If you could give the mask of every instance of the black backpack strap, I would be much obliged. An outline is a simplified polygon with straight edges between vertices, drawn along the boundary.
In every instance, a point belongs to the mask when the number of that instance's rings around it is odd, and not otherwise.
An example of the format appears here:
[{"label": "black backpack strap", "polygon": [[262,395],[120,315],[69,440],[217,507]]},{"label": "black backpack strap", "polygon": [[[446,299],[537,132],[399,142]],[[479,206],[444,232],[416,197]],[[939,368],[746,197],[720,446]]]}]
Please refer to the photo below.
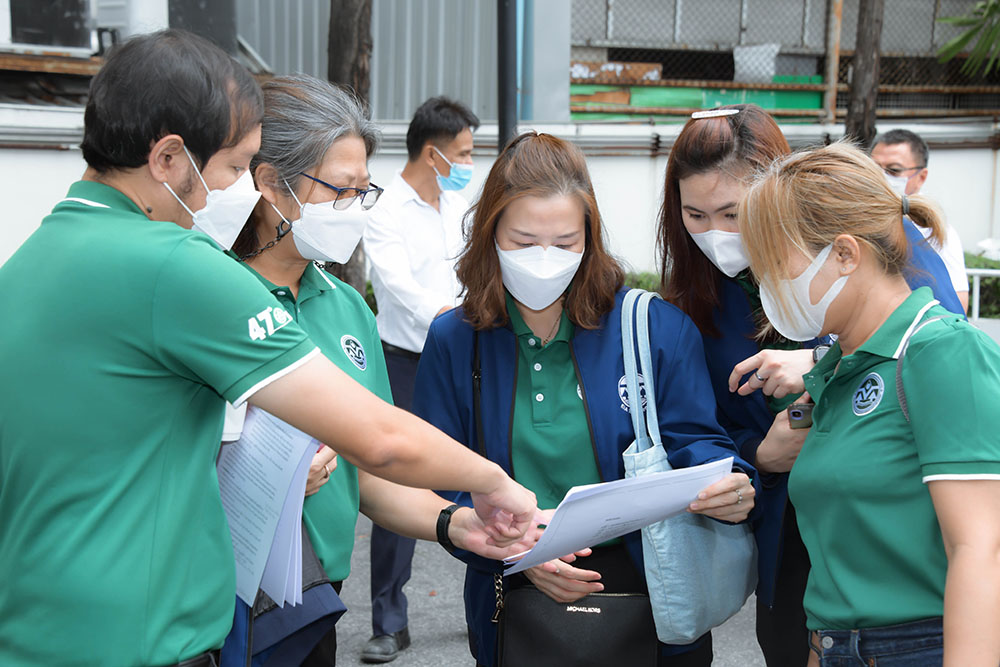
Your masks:
[{"label": "black backpack strap", "polygon": [[917,327],[912,330],[908,336],[904,339],[897,362],[895,377],[897,395],[900,407],[907,422],[910,422],[909,411],[902,378],[902,368],[905,355],[911,340],[922,328],[931,323],[938,320],[947,319],[953,315],[940,315],[921,322]]},{"label": "black backpack strap", "polygon": [[480,360],[479,337],[479,332],[474,329],[473,346],[474,350],[473,357],[473,373],[472,377],[473,387],[473,401],[474,417],[476,424],[477,447],[480,455],[486,459],[486,451],[481,412],[481,382],[482,376]]}]

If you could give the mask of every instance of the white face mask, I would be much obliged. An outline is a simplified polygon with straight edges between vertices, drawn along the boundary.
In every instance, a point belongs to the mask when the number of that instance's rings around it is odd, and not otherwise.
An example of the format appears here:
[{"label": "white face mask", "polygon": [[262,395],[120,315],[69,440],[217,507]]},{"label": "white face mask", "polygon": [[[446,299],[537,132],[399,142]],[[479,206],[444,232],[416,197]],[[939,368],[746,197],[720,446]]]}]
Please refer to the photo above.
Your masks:
[{"label": "white face mask", "polygon": [[691,237],[702,252],[719,270],[729,277],[733,277],[748,267],[749,265],[739,233],[713,229],[702,233],[690,233]]},{"label": "white face mask", "polygon": [[191,215],[193,222],[192,228],[209,236],[221,247],[227,251],[232,246],[260,197],[260,193],[255,188],[250,172],[246,171],[231,185],[223,190],[210,190],[185,146],[184,150],[207,193],[205,206],[194,213],[187,206],[174,192],[168,183],[162,183],[185,210]]},{"label": "white face mask", "polygon": [[556,301],[566,290],[573,278],[582,260],[583,252],[572,252],[553,246],[544,249],[539,245],[513,250],[503,250],[496,244],[500,264],[503,284],[515,299],[532,310],[542,310]]},{"label": "white face mask", "polygon": [[909,178],[902,176],[894,176],[887,173],[883,172],[888,183],[892,190],[902,197],[905,193]]},{"label": "white face mask", "polygon": [[816,304],[812,304],[809,295],[811,282],[825,262],[832,250],[832,244],[825,247],[810,264],[801,275],[794,279],[785,279],[779,280],[775,290],[783,295],[790,311],[787,317],[769,288],[762,282],[760,286],[761,303],[768,320],[781,335],[793,341],[806,341],[814,339],[821,334],[827,311],[830,305],[839,294],[848,280],[848,276],[839,277]]},{"label": "white face mask", "polygon": [[302,204],[289,186],[291,194],[300,207],[300,216],[298,220],[289,223],[275,206],[275,211],[289,224],[296,248],[302,257],[313,261],[346,263],[353,253],[360,240],[368,221],[368,212],[362,209],[359,198],[346,209],[340,210],[334,208],[334,202]]}]

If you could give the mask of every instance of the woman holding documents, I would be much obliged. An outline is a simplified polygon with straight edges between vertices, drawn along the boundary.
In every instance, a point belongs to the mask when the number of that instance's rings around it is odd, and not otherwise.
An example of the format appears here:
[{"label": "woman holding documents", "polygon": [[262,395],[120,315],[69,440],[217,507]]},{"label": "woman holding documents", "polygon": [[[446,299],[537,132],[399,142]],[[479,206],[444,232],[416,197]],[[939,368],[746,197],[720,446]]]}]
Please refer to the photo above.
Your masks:
[{"label": "woman holding documents", "polygon": [[[346,262],[356,247],[367,219],[367,212],[382,192],[370,182],[367,161],[376,148],[378,134],[366,111],[352,95],[333,85],[305,75],[273,79],[263,86],[265,106],[260,149],[250,165],[261,199],[233,246],[233,252],[267,288],[331,361],[358,383],[387,402],[392,402],[387,372],[373,314],[357,290],[327,274],[313,262]],[[437,514],[450,503],[430,491],[396,485],[364,472],[323,446],[314,461],[303,512],[303,522],[318,559],[336,590],[348,575],[358,509],[393,531],[424,539],[434,539]],[[451,537],[469,547],[488,552],[484,534],[467,532],[479,526],[473,512],[463,510],[453,516]],[[301,664],[335,665],[336,634],[332,629]]]},{"label": "woman holding documents", "polygon": [[[658,235],[662,256],[662,294],[691,317],[704,337],[706,359],[719,411],[719,419],[745,458],[755,464],[763,480],[755,529],[759,555],[756,624],[757,638],[769,667],[804,667],[808,654],[802,598],[809,570],[809,560],[798,531],[793,505],[787,502],[787,477],[808,430],[791,428],[786,409],[802,390],[801,377],[829,348],[811,335],[790,340],[773,329],[764,316],[758,282],[750,270],[737,225],[737,208],[753,175],[791,151],[779,127],[765,111],[754,105],[738,105],[694,113],[674,143],[667,167]],[[912,258],[911,285],[927,284],[943,266],[931,247],[915,247]],[[797,392],[789,396],[788,384],[797,384]],[[934,289],[953,291],[947,282]]]},{"label": "woman holding documents", "polygon": [[[763,481],[754,528],[758,546],[757,637],[769,667],[804,667],[808,654],[802,596],[810,564],[796,526],[794,510],[787,502],[787,474],[808,431],[790,428],[785,410],[793,398],[771,390],[745,395],[746,389],[731,391],[729,379],[735,365],[754,355],[773,354],[772,350],[800,350],[786,353],[786,372],[802,374],[811,368],[813,351],[770,330],[766,338],[755,337],[763,325],[758,286],[748,267],[736,223],[737,206],[746,189],[746,178],[791,151],[780,129],[766,112],[754,105],[740,105],[696,113],[676,139],[668,161],[658,235],[662,255],[661,276],[663,297],[689,315],[703,336],[706,360],[719,411],[719,419],[745,459],[754,463]],[[744,380],[754,390],[781,378],[761,369]]]},{"label": "woman holding documents", "polygon": [[[495,163],[470,214],[471,228],[457,271],[467,290],[462,307],[438,317],[431,327],[418,372],[414,411],[448,434],[496,462],[538,496],[539,507],[556,507],[570,487],[620,479],[623,475],[622,452],[635,438],[629,411],[637,400],[624,390],[621,326],[623,272],[605,250],[601,220],[582,153],[573,145],[548,135],[530,132],[512,140]],[[743,521],[753,505],[752,467],[740,459],[717,421],[698,331],[678,309],[661,301],[652,303],[650,317],[659,423],[672,466],[681,468],[735,456],[737,470],[704,491],[689,510],[728,521]],[[592,555],[551,561],[506,579],[504,589],[530,583],[552,600],[568,603],[594,592],[646,592],[638,531],[594,548]],[[498,626],[490,621],[498,611],[494,574],[500,571],[500,562],[468,557],[465,603],[472,651],[480,665],[497,664]],[[709,665],[713,654],[709,634],[686,646],[659,645],[661,665]],[[548,627],[540,631],[559,634],[566,628]]]},{"label": "woman holding documents", "polygon": [[1000,349],[987,336],[938,304],[928,288],[911,291],[903,275],[910,249],[900,222],[903,214],[941,235],[941,219],[924,199],[896,195],[870,157],[844,144],[836,144],[777,161],[750,189],[739,211],[739,222],[751,268],[759,279],[764,312],[778,332],[793,338],[837,334],[838,340],[803,380],[815,403],[813,425],[791,472],[788,487],[812,566],[803,602],[811,635],[812,665],[945,665],[995,665],[1000,663],[1000,413]]}]

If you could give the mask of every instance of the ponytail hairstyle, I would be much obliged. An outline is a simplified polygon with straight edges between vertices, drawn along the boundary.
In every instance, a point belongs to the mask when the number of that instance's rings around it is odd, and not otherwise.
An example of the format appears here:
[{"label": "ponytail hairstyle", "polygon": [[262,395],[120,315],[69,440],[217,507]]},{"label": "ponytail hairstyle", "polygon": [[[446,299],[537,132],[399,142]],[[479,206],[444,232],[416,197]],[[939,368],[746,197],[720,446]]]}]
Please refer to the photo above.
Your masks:
[{"label": "ponytail hairstyle", "polygon": [[[849,143],[837,142],[826,147],[800,152],[772,164],[752,185],[739,207],[738,222],[752,271],[761,283],[774,287],[779,279],[795,278],[783,272],[789,250],[794,247],[809,257],[814,257],[841,234],[853,235],[860,245],[869,249],[883,272],[889,275],[902,275],[910,261],[910,249],[902,223],[904,211],[916,224],[931,229],[933,238],[940,242],[945,234],[941,215],[931,202],[923,196],[901,197],[888,184],[881,169],[868,155]],[[780,307],[788,309],[789,304],[781,303]]]},{"label": "ponytail hairstyle", "polygon": [[712,309],[719,304],[719,292],[723,275],[696,245],[683,224],[679,181],[687,177],[720,170],[738,179],[743,179],[790,152],[789,145],[775,121],[760,107],[748,103],[719,108],[739,110],[736,114],[689,120],[674,143],[668,160],[657,234],[657,245],[660,258],[661,292],[664,298],[679,307],[693,320],[703,335],[719,336],[719,332],[713,323]]},{"label": "ponytail hairstyle", "polygon": [[[331,146],[343,136],[359,137],[364,142],[367,158],[371,157],[377,148],[380,138],[379,130],[370,117],[370,109],[350,91],[336,84],[303,74],[272,78],[263,85],[263,114],[260,149],[251,161],[250,168],[256,181],[258,166],[266,163],[273,167],[279,180],[271,185],[286,195],[296,191],[303,179],[300,173],[310,171],[322,163]],[[267,202],[261,198],[231,249],[239,258],[252,253],[262,245],[257,233],[258,223],[262,220]]]}]

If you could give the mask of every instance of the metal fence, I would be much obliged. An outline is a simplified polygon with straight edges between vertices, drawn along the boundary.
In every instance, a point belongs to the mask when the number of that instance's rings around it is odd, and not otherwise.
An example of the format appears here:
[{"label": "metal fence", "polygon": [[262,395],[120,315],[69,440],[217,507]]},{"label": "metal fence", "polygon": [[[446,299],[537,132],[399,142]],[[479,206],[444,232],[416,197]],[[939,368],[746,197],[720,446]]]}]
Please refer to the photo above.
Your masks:
[{"label": "metal fence", "polygon": [[[752,101],[783,117],[813,120],[844,116],[848,89],[853,70],[859,0],[572,0],[572,110],[575,118],[623,118],[639,116],[681,116],[692,109]],[[1000,115],[1000,75],[970,78],[960,72],[961,59],[942,64],[937,61],[937,49],[962,31],[937,19],[969,13],[976,0],[885,0],[880,52],[878,114],[883,117],[903,116],[926,117]]]}]

